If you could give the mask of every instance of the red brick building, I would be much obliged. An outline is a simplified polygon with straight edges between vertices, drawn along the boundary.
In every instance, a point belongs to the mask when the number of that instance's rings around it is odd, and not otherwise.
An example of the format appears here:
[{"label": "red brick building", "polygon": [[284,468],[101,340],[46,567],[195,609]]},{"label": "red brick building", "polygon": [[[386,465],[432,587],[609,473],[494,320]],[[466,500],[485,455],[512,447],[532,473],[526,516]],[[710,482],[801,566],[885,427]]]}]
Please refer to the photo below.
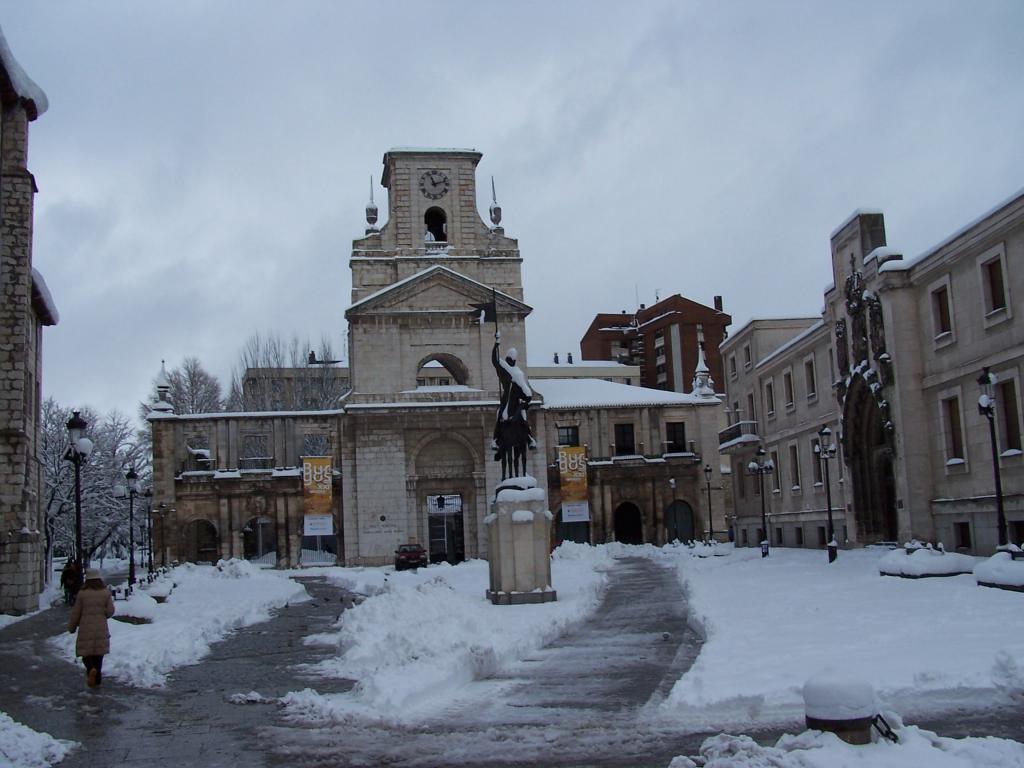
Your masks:
[{"label": "red brick building", "polygon": [[727,335],[726,327],[731,324],[731,317],[723,312],[721,297],[716,295],[713,309],[676,294],[648,307],[642,304],[636,313],[601,313],[595,317],[580,342],[583,360],[615,360],[640,366],[640,386],[679,392],[691,392],[700,345],[704,350],[705,358],[717,391],[724,391],[723,367],[719,347]]}]

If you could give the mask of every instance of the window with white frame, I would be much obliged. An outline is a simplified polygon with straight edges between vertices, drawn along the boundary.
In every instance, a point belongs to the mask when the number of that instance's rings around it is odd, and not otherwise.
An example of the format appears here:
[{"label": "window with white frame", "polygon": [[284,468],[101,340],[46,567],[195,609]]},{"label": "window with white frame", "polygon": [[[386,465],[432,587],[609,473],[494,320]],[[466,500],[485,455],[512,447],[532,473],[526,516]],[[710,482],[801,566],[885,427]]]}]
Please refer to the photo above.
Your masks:
[{"label": "window with white frame", "polygon": [[794,405],[795,399],[792,373],[790,371],[786,371],[783,375],[785,402],[786,408],[792,408]]},{"label": "window with white frame", "polygon": [[777,492],[781,490],[781,475],[782,471],[777,451],[772,450],[770,454],[771,460],[773,464],[773,472],[771,473],[772,481],[772,489]]},{"label": "window with white frame", "polygon": [[800,471],[799,454],[796,444],[791,444],[788,449],[789,457],[789,467],[791,484],[793,490],[799,490],[801,484]]},{"label": "window with white frame", "polygon": [[775,412],[775,407],[774,386],[772,380],[767,380],[764,385],[764,392],[767,414],[769,418],[773,417]]},{"label": "window with white frame", "polygon": [[737,377],[737,372],[736,357],[734,353],[729,356],[729,371],[731,379]]},{"label": "window with white frame", "polygon": [[752,359],[750,345],[748,344],[743,346],[742,351],[744,368],[750,368],[752,364]]},{"label": "window with white frame", "polygon": [[805,359],[804,364],[804,373],[805,385],[808,401],[817,397],[817,388],[815,362],[813,356]]}]

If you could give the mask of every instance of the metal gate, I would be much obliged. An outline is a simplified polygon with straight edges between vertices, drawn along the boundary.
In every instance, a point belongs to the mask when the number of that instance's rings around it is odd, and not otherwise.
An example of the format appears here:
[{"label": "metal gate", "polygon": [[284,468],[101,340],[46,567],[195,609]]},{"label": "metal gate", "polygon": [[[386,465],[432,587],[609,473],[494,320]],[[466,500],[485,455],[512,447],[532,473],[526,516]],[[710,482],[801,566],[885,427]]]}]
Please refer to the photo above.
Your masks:
[{"label": "metal gate", "polygon": [[465,558],[463,507],[461,494],[441,494],[429,496],[426,501],[428,517],[429,555],[430,563],[447,562],[454,564],[462,562]]}]

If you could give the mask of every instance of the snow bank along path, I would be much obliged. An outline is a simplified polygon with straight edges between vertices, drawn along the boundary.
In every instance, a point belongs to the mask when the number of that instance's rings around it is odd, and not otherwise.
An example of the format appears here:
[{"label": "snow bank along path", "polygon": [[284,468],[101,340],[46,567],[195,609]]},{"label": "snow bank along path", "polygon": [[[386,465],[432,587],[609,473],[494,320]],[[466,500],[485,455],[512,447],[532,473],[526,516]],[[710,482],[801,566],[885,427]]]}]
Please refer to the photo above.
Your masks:
[{"label": "snow bank along path", "polygon": [[[305,589],[282,572],[262,569],[245,561],[231,560],[214,566],[186,564],[173,570],[171,577],[177,585],[167,602],[152,605],[152,623],[136,625],[110,620],[111,651],[104,661],[104,674],[127,684],[146,687],[162,686],[169,673],[179,666],[196,663],[209,652],[210,645],[224,638],[231,630],[270,619],[272,610],[296,601],[308,599]],[[52,641],[65,659],[74,662],[75,635],[64,633]],[[115,610],[124,603],[115,600]]]},{"label": "snow bank along path", "polygon": [[[691,620],[706,638],[694,667],[676,683],[664,706],[671,708],[701,709],[721,727],[730,722],[749,724],[802,717],[801,688],[805,680],[820,669],[837,666],[874,686],[884,704],[889,697],[910,693],[918,706],[940,692],[974,688],[987,705],[996,690],[1017,697],[1024,696],[1024,601],[1019,593],[978,587],[972,574],[914,581],[878,576],[878,560],[885,552],[871,549],[843,551],[831,567],[820,551],[773,548],[769,558],[762,559],[758,550],[736,549],[730,557],[700,559],[688,557],[684,547],[676,551],[678,573],[690,595]],[[669,547],[663,556],[673,556]]]},{"label": "snow bank along path", "polygon": [[323,574],[351,591],[372,596],[341,615],[334,632],[311,636],[306,642],[335,646],[337,655],[317,665],[316,671],[326,676],[351,678],[359,682],[351,693],[323,695],[308,689],[284,697],[290,713],[307,718],[335,720],[357,715],[409,721],[436,709],[465,683],[484,677],[546,644],[595,610],[607,579],[603,570],[611,566],[611,553],[604,548],[568,543],[558,548],[553,555],[552,579],[559,601],[540,605],[494,606],[483,597],[489,579],[486,560],[472,560],[453,567],[446,564],[400,573],[378,568],[348,568],[324,569]]}]

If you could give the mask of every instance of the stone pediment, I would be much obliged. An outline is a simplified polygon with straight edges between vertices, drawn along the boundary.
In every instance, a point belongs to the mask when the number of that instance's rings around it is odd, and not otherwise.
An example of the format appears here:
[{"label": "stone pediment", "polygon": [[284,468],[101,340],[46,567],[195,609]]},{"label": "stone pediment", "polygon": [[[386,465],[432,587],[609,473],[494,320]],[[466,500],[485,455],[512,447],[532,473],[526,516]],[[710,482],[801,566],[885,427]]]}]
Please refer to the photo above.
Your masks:
[{"label": "stone pediment", "polygon": [[[469,314],[472,305],[491,301],[493,289],[446,267],[435,265],[368,296],[348,308],[345,313],[346,320],[361,316],[406,313],[440,313]],[[532,310],[527,304],[497,290],[494,294],[499,314],[527,316]]]}]

